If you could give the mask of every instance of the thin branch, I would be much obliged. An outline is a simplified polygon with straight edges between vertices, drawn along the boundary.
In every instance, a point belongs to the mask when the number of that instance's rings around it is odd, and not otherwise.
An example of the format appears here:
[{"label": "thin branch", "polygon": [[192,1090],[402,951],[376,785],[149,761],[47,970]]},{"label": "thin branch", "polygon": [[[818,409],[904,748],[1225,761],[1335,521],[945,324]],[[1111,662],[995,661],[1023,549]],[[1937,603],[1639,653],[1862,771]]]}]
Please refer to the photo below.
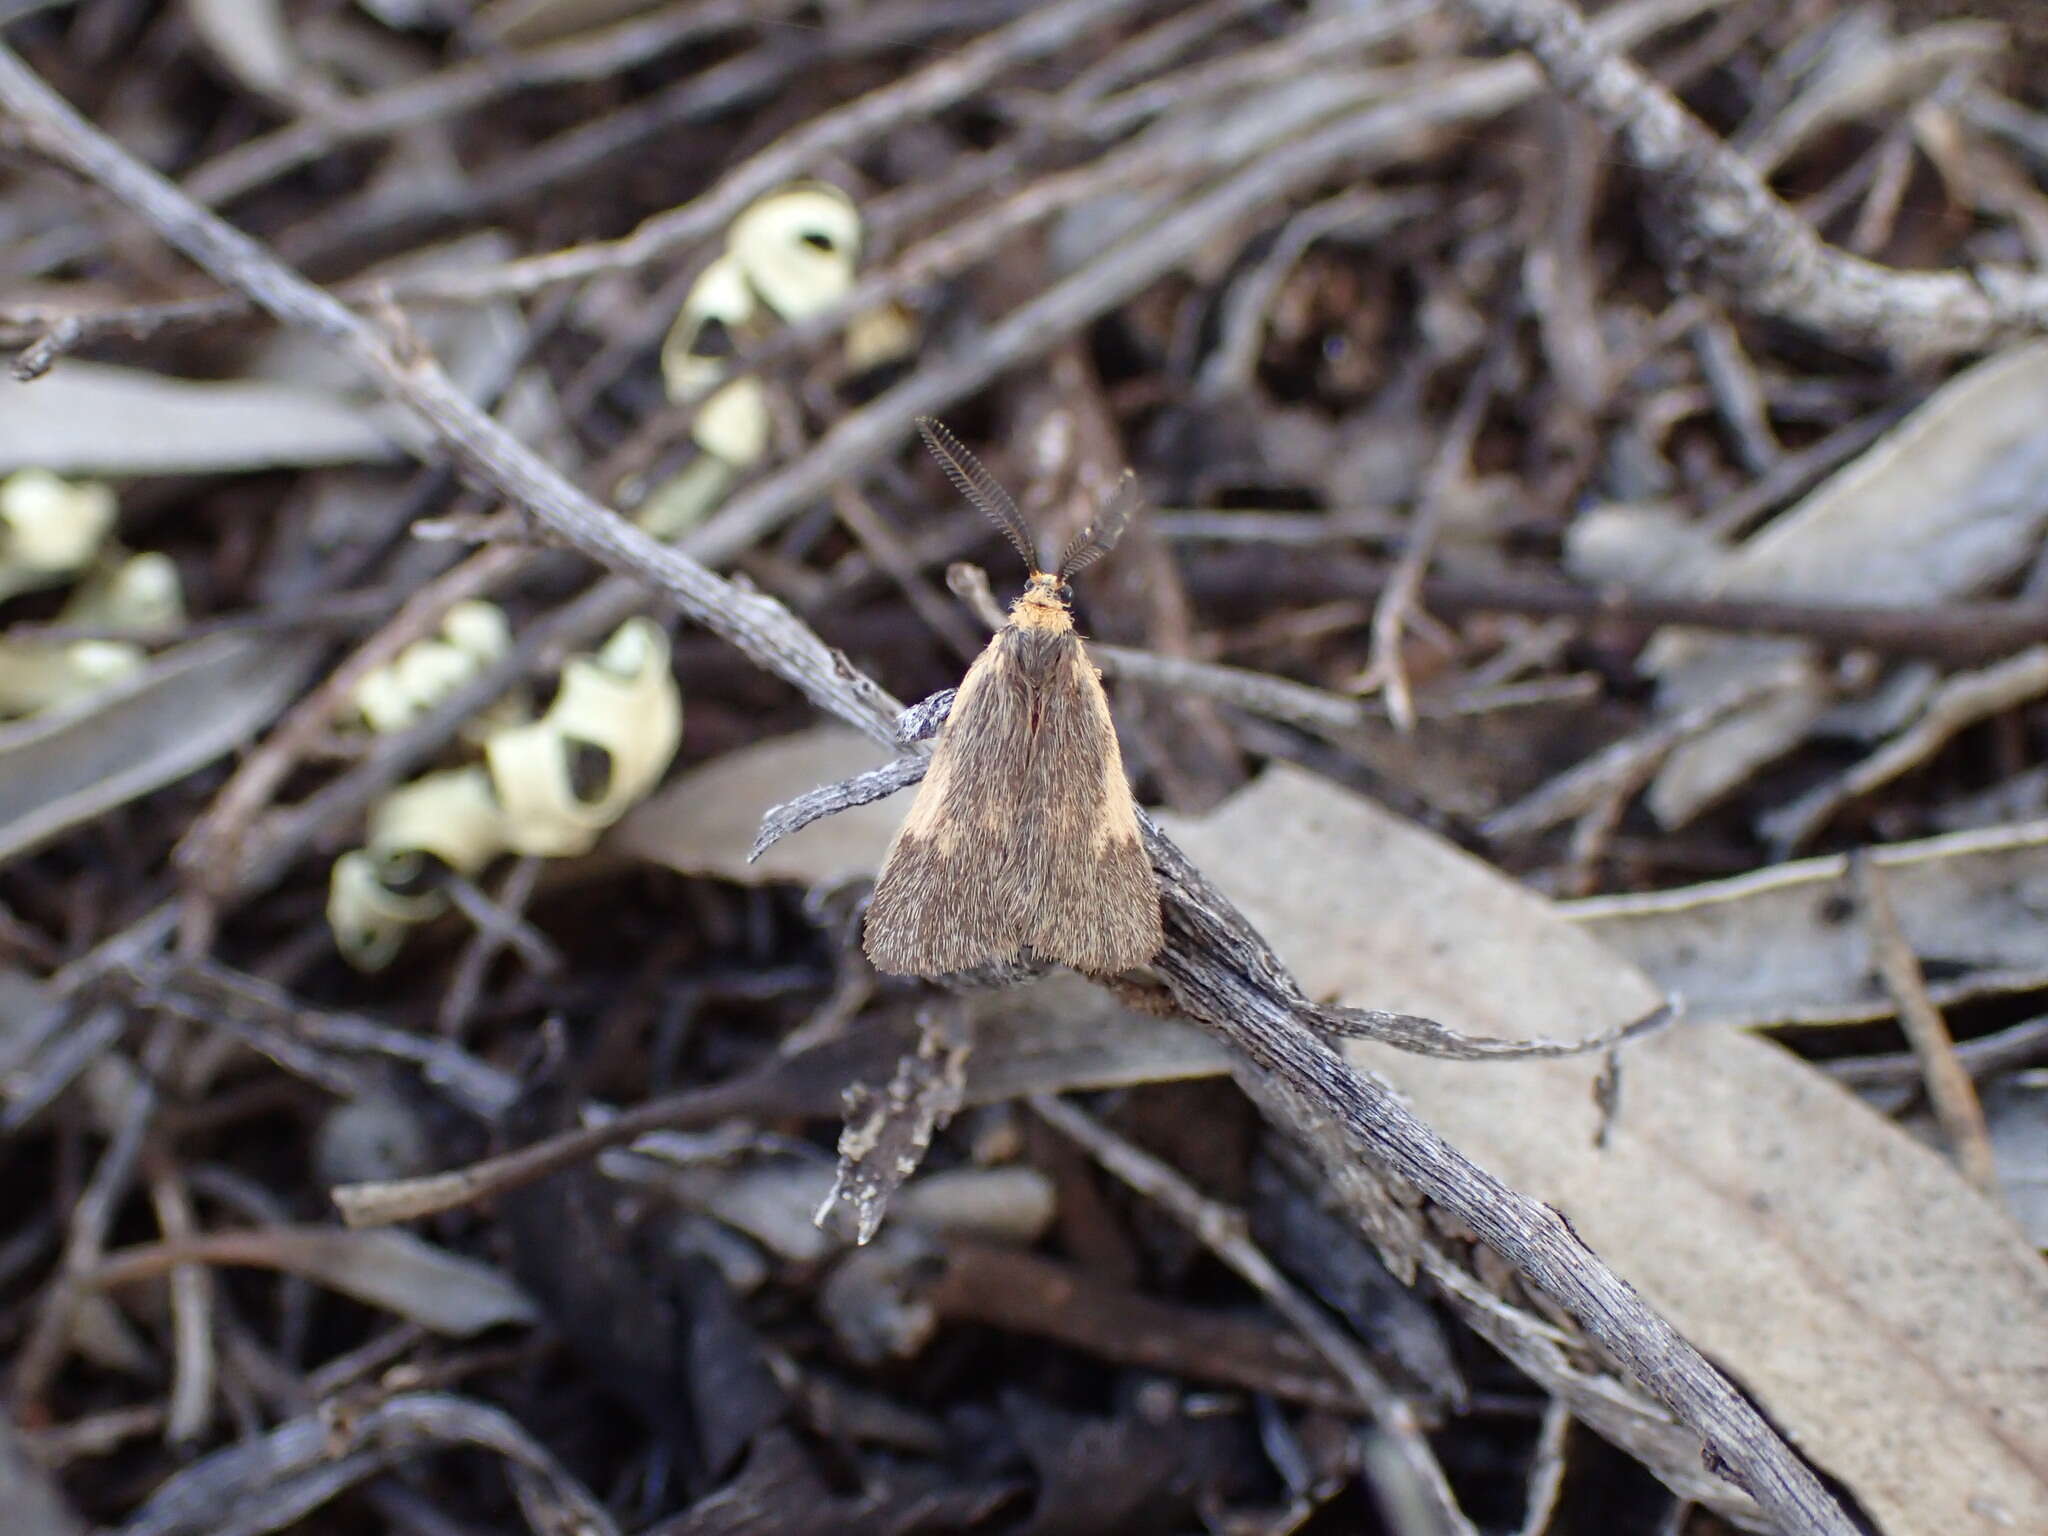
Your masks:
[{"label": "thin branch", "polygon": [[1909,272],[1888,268],[1830,247],[1773,193],[1756,167],[1725,144],[1649,75],[1602,43],[1570,0],[1456,0],[1476,22],[1534,56],[1554,86],[1619,137],[1633,166],[1653,189],[1677,234],[1676,256],[1749,312],[1786,320],[1843,347],[1877,348],[1911,362],[1954,357],[2048,330],[2048,275],[2007,266],[1982,266],[1967,272]]},{"label": "thin branch", "polygon": [[[1232,1045],[1266,1102],[1285,1105],[1291,1127],[1317,1144],[1341,1134],[1349,1159],[1392,1172],[1462,1221],[1582,1322],[1591,1337],[1702,1437],[1710,1454],[1787,1532],[1850,1536],[1854,1528],[1815,1477],[1738,1392],[1584,1244],[1557,1211],[1507,1188],[1442,1140],[1383,1084],[1347,1064],[1317,1032],[1314,1008],[1259,935],[1155,828],[1147,828],[1148,847],[1160,877],[1169,938],[1156,964],[1180,1009]],[[593,559],[637,574],[766,669],[790,681],[818,705],[887,744],[895,739],[895,703],[777,603],[727,582],[600,507],[472,406],[428,358],[401,354],[363,319],[286,268],[260,246],[211,215],[81,119],[10,51],[0,47],[0,102],[40,151],[99,185],[221,281],[247,293],[279,318],[323,336],[429,427],[468,472]],[[780,494],[799,501],[898,441],[911,425],[901,399],[855,414],[809,456],[821,467],[865,437],[864,451],[832,465],[819,484],[799,490],[785,476]],[[1229,208],[1241,214],[1296,185],[1291,174],[1271,172],[1271,180],[1233,181]],[[1211,204],[1198,222],[1185,209],[1153,230],[1189,240],[1221,211]],[[1087,13],[1080,7],[1051,6],[1018,25],[1060,14],[1071,24]],[[1349,1166],[1338,1187],[1357,1186],[1359,1169]],[[758,499],[736,535],[763,511]]]},{"label": "thin branch", "polygon": [[498,52],[386,89],[338,103],[264,136],[239,144],[196,167],[185,179],[185,191],[202,204],[218,206],[346,145],[469,111],[516,92],[554,84],[609,80],[697,39],[767,19],[759,0],[719,0],[711,4],[674,8],[524,52]]},{"label": "thin branch", "polygon": [[[1644,626],[1682,625],[1730,633],[1796,636],[1834,650],[1865,649],[1889,655],[1926,657],[1952,666],[1995,662],[2029,646],[2048,643],[2048,605],[2037,600],[1906,607],[1653,592],[1617,586],[1586,586],[1563,580],[1490,576],[1427,576],[1420,595],[1429,611],[1452,617],[1482,612],[1611,621]],[[1188,560],[1190,590],[1199,598],[1225,601],[1242,593],[1266,594],[1281,585],[1305,603],[1369,599],[1383,591],[1391,577],[1383,566],[1360,558],[1320,552],[1313,563],[1292,559],[1260,560],[1247,551],[1233,551],[1227,563],[1198,556]]]},{"label": "thin branch", "polygon": [[1376,604],[1370,627],[1371,643],[1368,673],[1380,687],[1396,729],[1405,735],[1413,730],[1417,718],[1402,653],[1407,628],[1419,612],[1419,594],[1457,490],[1469,482],[1472,451],[1499,378],[1509,325],[1498,325],[1494,342],[1467,380],[1452,419],[1424,478],[1405,546]]},{"label": "thin branch", "polygon": [[1998,1173],[1984,1113],[1973,1080],[1959,1059],[1946,1021],[1928,993],[1923,969],[1899,922],[1884,872],[1866,851],[1860,851],[1850,860],[1851,886],[1860,906],[1876,965],[1898,1011],[1901,1027],[1919,1060],[1933,1112],[1962,1172],[1979,1190],[1995,1199],[1999,1189]]}]

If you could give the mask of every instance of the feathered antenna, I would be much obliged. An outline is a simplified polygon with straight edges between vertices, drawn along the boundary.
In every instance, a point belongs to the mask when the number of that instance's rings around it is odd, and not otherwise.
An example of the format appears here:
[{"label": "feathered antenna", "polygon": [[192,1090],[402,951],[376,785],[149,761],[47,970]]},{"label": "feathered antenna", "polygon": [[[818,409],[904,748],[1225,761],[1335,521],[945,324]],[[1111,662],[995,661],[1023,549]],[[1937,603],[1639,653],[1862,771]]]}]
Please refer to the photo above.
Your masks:
[{"label": "feathered antenna", "polygon": [[1056,573],[1062,581],[1087,568],[1112,550],[1122,535],[1130,518],[1143,499],[1134,472],[1126,469],[1109,499],[1097,516],[1072,539],[1061,554]]},{"label": "feathered antenna", "polygon": [[1003,532],[1030,570],[1038,570],[1037,557],[1024,522],[1012,498],[964,445],[935,418],[919,416],[915,421],[927,447],[958,491]]}]

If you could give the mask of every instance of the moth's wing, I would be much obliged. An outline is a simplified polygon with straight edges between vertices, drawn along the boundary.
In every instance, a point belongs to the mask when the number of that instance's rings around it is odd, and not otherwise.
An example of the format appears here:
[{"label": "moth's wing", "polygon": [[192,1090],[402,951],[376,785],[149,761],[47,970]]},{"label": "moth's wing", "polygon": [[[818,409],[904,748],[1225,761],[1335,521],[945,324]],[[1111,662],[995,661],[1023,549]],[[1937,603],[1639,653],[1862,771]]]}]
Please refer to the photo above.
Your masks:
[{"label": "moth's wing", "polygon": [[1111,975],[1151,961],[1164,944],[1159,889],[1142,839],[1105,694],[1078,637],[1067,633],[1048,663],[1037,690],[1037,723],[1026,790],[1035,875],[1027,937],[1036,954],[1092,975]]},{"label": "moth's wing", "polygon": [[1031,761],[1031,682],[1002,661],[1003,634],[997,635],[969,670],[961,685],[911,809],[884,858],[864,924],[864,950],[879,971],[933,977],[1016,957],[1024,942],[1029,883],[1022,823]]}]

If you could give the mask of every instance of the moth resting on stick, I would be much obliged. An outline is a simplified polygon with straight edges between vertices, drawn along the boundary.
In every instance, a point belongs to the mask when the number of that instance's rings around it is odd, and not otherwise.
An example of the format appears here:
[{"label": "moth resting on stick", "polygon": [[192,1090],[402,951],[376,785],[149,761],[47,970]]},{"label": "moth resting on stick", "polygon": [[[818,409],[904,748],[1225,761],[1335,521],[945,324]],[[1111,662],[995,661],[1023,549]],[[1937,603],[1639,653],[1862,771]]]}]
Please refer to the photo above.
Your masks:
[{"label": "moth resting on stick", "polygon": [[1149,962],[1163,946],[1161,906],[1103,688],[1072,622],[1068,580],[1112,549],[1136,501],[1136,481],[1128,473],[1095,521],[1073,539],[1050,571],[1041,569],[1017,506],[982,465],[939,422],[918,420],[926,443],[958,490],[1002,530],[1026,562],[1029,579],[998,631],[961,682],[916,799],[884,858],[867,914],[864,943],[868,958],[883,972],[931,977],[1021,961],[1051,961],[1099,977]]}]

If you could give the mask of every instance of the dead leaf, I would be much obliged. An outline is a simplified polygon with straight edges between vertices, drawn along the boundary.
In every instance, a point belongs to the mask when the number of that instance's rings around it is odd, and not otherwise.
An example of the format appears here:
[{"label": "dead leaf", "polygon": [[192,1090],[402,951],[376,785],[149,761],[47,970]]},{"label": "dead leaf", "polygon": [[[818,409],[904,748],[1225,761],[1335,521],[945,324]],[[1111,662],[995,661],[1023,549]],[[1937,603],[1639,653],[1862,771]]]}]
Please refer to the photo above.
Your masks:
[{"label": "dead leaf", "polygon": [[281,105],[295,106],[293,88],[303,68],[279,0],[186,0],[185,11],[194,31],[237,80],[248,89]]},{"label": "dead leaf", "polygon": [[[1980,590],[2034,559],[2048,511],[2048,344],[2036,343],[1993,357],[1951,381],[1860,457],[1728,555],[1715,557],[1697,591],[1896,605],[1929,604]],[[1831,701],[1816,652],[1800,640],[1708,636],[1695,631],[1666,630],[1645,651],[1643,669],[1659,679],[1659,711],[1675,714],[1726,688],[1732,678],[1790,657],[1806,661],[1806,685],[1761,700],[1673,752],[1649,794],[1649,806],[1665,826],[1679,826],[1800,740]]]},{"label": "dead leaf", "polygon": [[398,431],[385,411],[320,390],[274,381],[197,382],[129,368],[67,360],[48,375],[28,383],[0,377],[0,474],[34,466],[57,473],[125,476],[234,472],[274,468],[390,461],[400,456]]},{"label": "dead leaf", "polygon": [[[411,342],[432,355],[459,392],[478,402],[499,394],[527,354],[527,329],[519,306],[506,299],[495,302],[424,308],[406,313]],[[321,392],[340,400],[369,399],[360,370],[319,337],[300,329],[274,331],[250,350],[244,370],[248,377]],[[469,272],[508,261],[520,252],[515,242],[501,230],[485,229],[411,251],[369,267],[356,282],[402,284],[414,278]],[[427,448],[432,441],[407,421],[390,424],[401,441]],[[432,161],[406,159],[404,171],[426,177],[437,169]],[[451,171],[446,182],[451,194],[463,184]]]},{"label": "dead leaf", "polygon": [[8,1529],[15,1536],[83,1536],[86,1525],[67,1504],[53,1477],[33,1454],[9,1416],[0,1413],[0,1507],[6,1508]]},{"label": "dead leaf", "polygon": [[[395,1229],[348,1230],[317,1227],[284,1227],[214,1233],[201,1240],[213,1262],[266,1268],[297,1275],[447,1336],[466,1337],[504,1323],[530,1323],[538,1316],[532,1300],[496,1268],[449,1252]],[[123,1257],[116,1252],[107,1262],[118,1267]]]},{"label": "dead leaf", "polygon": [[2048,1246],[2048,1095],[2034,1074],[2016,1074],[1985,1086],[1981,1091],[2002,1197],[2035,1247]]},{"label": "dead leaf", "polygon": [[836,814],[777,844],[751,866],[745,860],[764,812],[777,804],[887,761],[887,751],[857,733],[839,727],[822,727],[748,746],[680,778],[626,816],[607,838],[608,847],[690,874],[707,874],[750,883],[793,881],[813,886],[872,876],[908,805],[908,797],[894,797]]},{"label": "dead leaf", "polygon": [[[2008,1221],[1934,1154],[1781,1048],[1738,1031],[1679,1027],[1632,1047],[1624,1058],[1620,1115],[1605,1148],[1596,1147],[1595,1059],[1462,1065],[1354,1043],[1351,1058],[1388,1079],[1454,1144],[1516,1188],[1557,1205],[1597,1251],[1744,1387],[1807,1456],[1838,1478],[1886,1532],[1992,1536],[2048,1525],[2048,1268]],[[1470,1033],[1519,1037],[1589,1032],[1641,1013],[1659,999],[1650,980],[1541,900],[1468,855],[1339,788],[1294,769],[1276,768],[1201,823],[1175,822],[1172,834],[1274,944],[1313,997],[1431,1015]]]},{"label": "dead leaf", "polygon": [[252,738],[297,692],[312,653],[304,644],[221,634],[180,646],[153,659],[148,666],[98,693],[57,710],[0,728],[0,862],[118,806],[175,781]]},{"label": "dead leaf", "polygon": [[[1691,1024],[1723,1027],[1864,1022],[1892,1016],[1895,1007],[1874,973],[1867,934],[1848,891],[1846,858],[1827,856],[1776,865],[1730,879],[1659,892],[1602,897],[1561,904],[1557,910],[1649,975],[1664,993],[1681,998]],[[2048,895],[2048,819],[1872,848],[1872,855],[1885,872],[1902,928],[1927,970],[1930,993],[1940,1004],[2048,985],[2048,960],[2040,940],[2040,913]]]}]

